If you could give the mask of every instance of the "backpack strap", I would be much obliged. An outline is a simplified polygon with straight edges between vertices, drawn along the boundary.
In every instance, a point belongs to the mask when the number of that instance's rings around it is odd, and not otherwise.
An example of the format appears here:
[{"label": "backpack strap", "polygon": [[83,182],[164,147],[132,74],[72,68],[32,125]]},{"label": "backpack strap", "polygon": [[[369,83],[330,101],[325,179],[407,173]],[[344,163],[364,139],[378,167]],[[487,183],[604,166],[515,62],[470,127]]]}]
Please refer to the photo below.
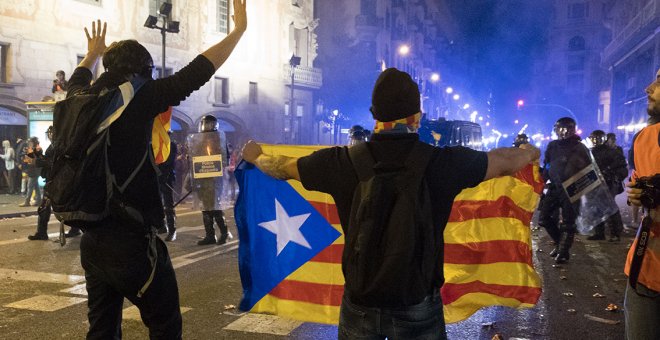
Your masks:
[{"label": "backpack strap", "polygon": [[375,163],[374,159],[370,151],[367,143],[360,143],[348,148],[349,157],[357,174],[360,181],[365,181],[374,176],[373,168]]},{"label": "backpack strap", "polygon": [[119,92],[115,92],[114,96],[111,102],[105,110],[103,114],[103,119],[97,130],[97,134],[108,128],[109,126],[121,116],[126,108],[135,96],[136,92],[148,81],[144,78],[138,76],[118,86]]}]

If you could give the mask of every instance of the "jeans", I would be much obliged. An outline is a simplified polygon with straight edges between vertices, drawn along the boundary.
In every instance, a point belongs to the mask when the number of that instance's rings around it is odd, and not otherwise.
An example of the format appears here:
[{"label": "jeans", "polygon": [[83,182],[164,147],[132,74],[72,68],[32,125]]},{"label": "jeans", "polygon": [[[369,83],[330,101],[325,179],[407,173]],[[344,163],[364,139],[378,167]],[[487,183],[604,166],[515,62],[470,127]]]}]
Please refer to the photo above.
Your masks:
[{"label": "jeans", "polygon": [[28,177],[28,180],[26,190],[26,195],[25,204],[29,205],[32,195],[33,190],[35,193],[35,200],[37,204],[41,204],[41,193],[38,181],[38,176],[36,177]]},{"label": "jeans", "polygon": [[[182,320],[180,312],[178,289],[174,270],[165,243],[151,231],[138,232],[134,229],[127,227],[116,221],[110,221],[105,224],[87,230],[82,236],[80,245],[81,253],[81,264],[85,271],[86,283],[88,294],[88,308],[89,330],[86,339],[121,339],[122,306],[125,297],[139,309],[142,320],[149,330],[150,339],[182,339]],[[138,298],[138,292],[148,280],[153,269],[148,254],[149,245],[155,246],[157,255],[155,272],[153,280],[144,294]]]},{"label": "jeans", "polygon": [[653,340],[660,339],[660,292],[656,292],[647,288],[639,283],[637,283],[637,291],[627,284],[624,303],[625,318],[626,338],[629,340]]},{"label": "jeans", "polygon": [[441,298],[438,290],[434,295],[428,296],[420,303],[412,306],[397,308],[376,308],[359,306],[353,303],[344,295],[340,309],[340,317],[338,331],[338,339],[361,339],[365,340],[378,339],[432,339],[447,340]]}]

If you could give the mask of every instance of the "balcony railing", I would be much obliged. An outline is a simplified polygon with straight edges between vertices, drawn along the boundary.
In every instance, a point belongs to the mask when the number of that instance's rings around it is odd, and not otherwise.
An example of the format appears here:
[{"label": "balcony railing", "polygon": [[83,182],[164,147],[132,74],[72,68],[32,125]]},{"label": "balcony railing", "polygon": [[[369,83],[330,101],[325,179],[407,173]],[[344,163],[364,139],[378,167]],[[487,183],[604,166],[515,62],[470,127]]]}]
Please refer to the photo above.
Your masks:
[{"label": "balcony railing", "polygon": [[657,18],[660,14],[660,8],[657,1],[653,0],[648,2],[648,4],[644,6],[643,10],[632,19],[629,22],[612,40],[610,44],[605,47],[603,54],[607,60],[621,48],[628,43],[631,38],[643,28]]},{"label": "balcony railing", "polygon": [[[302,66],[295,66],[294,81],[296,86],[303,86],[317,89],[321,87],[323,78],[322,75],[322,70],[317,68]],[[290,84],[291,80],[291,65],[287,64],[284,64],[283,73],[285,82]]]}]

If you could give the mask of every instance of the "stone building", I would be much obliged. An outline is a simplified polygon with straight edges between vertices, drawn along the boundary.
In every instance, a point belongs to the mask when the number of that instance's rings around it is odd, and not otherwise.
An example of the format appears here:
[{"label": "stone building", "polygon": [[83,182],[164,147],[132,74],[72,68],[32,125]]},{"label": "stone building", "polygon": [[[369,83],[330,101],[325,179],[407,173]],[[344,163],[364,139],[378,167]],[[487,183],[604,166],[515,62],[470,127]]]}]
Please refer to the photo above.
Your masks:
[{"label": "stone building", "polygon": [[646,87],[654,79],[656,72],[660,66],[660,0],[612,0],[609,9],[609,16],[608,25],[612,31],[612,40],[603,50],[603,65],[609,69],[611,77],[611,99],[609,103],[612,113],[603,120],[609,125],[610,130],[617,132],[624,145],[630,144],[633,135],[644,126],[647,118],[647,96],[644,91]]},{"label": "stone building", "polygon": [[[329,140],[314,122],[317,98],[316,93],[322,83],[322,73],[315,65],[317,45],[316,39],[313,0],[268,0],[248,2],[249,28],[233,54],[208,83],[173,110],[173,125],[175,137],[182,138],[188,133],[196,131],[200,117],[210,114],[217,116],[231,143],[239,144],[251,138],[270,143],[295,143],[308,144]],[[26,134],[26,102],[37,101],[52,95],[51,86],[57,70],[64,70],[69,77],[87,50],[83,28],[97,18],[108,22],[107,42],[124,39],[135,39],[143,43],[153,56],[156,77],[161,68],[162,46],[161,30],[145,27],[145,19],[150,15],[157,16],[162,0],[75,0],[61,1],[39,0],[2,0],[0,4],[0,136]],[[179,70],[197,55],[226,35],[231,24],[231,0],[167,0],[173,5],[169,20],[179,22],[179,32],[166,33],[166,75]],[[299,65],[295,65],[293,92],[290,60],[293,54],[299,57]],[[97,65],[96,75],[102,72],[102,65]],[[293,110],[288,104],[293,97]],[[159,18],[158,25],[163,25],[163,18]]]},{"label": "stone building", "polygon": [[315,15],[321,21],[317,31],[319,43],[318,65],[324,70],[324,79],[320,97],[323,101],[323,110],[318,118],[331,128],[335,119],[351,118],[341,123],[346,127],[354,123],[373,124],[369,110],[372,87],[379,73],[385,67],[396,67],[409,73],[418,83],[422,96],[423,111],[431,118],[438,118],[441,105],[443,91],[439,89],[442,71],[439,67],[439,55],[456,30],[445,1],[417,0],[332,0],[334,1],[315,1]]},{"label": "stone building", "polygon": [[589,134],[592,129],[604,128],[605,106],[601,105],[599,98],[608,96],[609,80],[607,70],[602,66],[601,53],[612,37],[605,23],[609,1],[603,0],[553,0],[552,24],[547,31],[546,57],[538,61],[535,66],[533,85],[533,98],[525,103],[525,109],[529,116],[535,117],[537,124],[548,128],[542,131],[548,136],[556,119],[565,116],[571,116],[577,120],[579,128],[583,130],[583,136]]}]

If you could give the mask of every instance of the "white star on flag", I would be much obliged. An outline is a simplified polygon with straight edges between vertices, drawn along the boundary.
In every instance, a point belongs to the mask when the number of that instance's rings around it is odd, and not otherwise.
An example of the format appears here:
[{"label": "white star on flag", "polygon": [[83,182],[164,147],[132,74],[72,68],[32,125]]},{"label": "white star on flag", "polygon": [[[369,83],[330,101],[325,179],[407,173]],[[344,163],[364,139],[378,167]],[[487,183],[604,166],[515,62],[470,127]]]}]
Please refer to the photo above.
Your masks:
[{"label": "white star on flag", "polygon": [[277,243],[277,256],[284,249],[289,242],[293,242],[310,249],[312,248],[299,229],[311,214],[309,213],[295,216],[289,216],[279,201],[275,198],[275,209],[276,215],[275,220],[259,223],[259,226],[275,234]]}]

